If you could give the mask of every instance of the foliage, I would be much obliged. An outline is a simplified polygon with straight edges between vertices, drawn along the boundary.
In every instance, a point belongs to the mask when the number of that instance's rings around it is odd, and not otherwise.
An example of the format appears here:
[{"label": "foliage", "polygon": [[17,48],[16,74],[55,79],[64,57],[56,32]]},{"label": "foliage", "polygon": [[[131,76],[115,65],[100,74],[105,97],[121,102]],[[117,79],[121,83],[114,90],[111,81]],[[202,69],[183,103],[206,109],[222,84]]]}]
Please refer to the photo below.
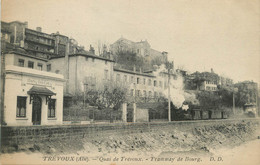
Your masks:
[{"label": "foliage", "polygon": [[208,72],[203,72],[201,73],[197,71],[192,74],[191,75],[191,76],[186,78],[185,81],[185,89],[192,90],[198,89],[196,90],[198,90],[200,86],[201,86],[204,81],[219,82],[219,77],[216,73]]},{"label": "foliage", "polygon": [[115,55],[115,59],[116,63],[123,67],[124,69],[133,70],[134,66],[135,66],[137,70],[140,70],[140,68],[143,68],[144,64],[144,58],[139,56],[134,52],[130,51],[118,50]]},{"label": "foliage", "polygon": [[198,92],[197,96],[197,100],[198,99],[200,103],[201,109],[205,110],[215,108],[213,109],[217,108],[220,108],[222,104],[221,99],[221,98],[216,92],[210,91],[200,91],[202,92]]},{"label": "foliage", "polygon": [[92,89],[86,92],[86,98],[87,102],[91,105],[96,106],[100,109],[107,109],[118,110],[120,107],[122,103],[126,101],[126,91],[127,91],[124,87],[119,85],[119,84],[110,82],[112,83],[109,83],[105,84],[103,89],[99,89],[95,90]]},{"label": "foliage", "polygon": [[162,63],[163,65],[164,59],[163,61],[162,57],[158,56],[156,57],[155,58],[151,60],[151,66],[155,65],[160,66]]},{"label": "foliage", "polygon": [[238,91],[236,95],[236,105],[241,107],[245,105],[247,103],[255,103],[256,101],[257,96],[256,98],[257,94],[258,96],[257,83],[246,81],[244,82],[240,82],[235,84],[235,87],[238,88]]},{"label": "foliage", "polygon": [[234,91],[233,87],[227,86],[220,86],[218,91],[218,95],[219,95],[221,100],[221,104],[222,106],[231,107],[233,104],[233,95]]}]

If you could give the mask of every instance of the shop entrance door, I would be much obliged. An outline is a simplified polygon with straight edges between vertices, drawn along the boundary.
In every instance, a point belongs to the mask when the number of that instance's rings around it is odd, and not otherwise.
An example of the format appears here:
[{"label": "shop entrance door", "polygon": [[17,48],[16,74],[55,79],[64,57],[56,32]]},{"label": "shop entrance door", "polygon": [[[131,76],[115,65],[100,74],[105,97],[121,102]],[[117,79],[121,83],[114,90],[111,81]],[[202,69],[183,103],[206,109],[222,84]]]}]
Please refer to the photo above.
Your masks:
[{"label": "shop entrance door", "polygon": [[41,113],[42,101],[40,97],[39,96],[35,96],[33,100],[32,111],[32,121],[33,125],[40,125],[41,123]]}]

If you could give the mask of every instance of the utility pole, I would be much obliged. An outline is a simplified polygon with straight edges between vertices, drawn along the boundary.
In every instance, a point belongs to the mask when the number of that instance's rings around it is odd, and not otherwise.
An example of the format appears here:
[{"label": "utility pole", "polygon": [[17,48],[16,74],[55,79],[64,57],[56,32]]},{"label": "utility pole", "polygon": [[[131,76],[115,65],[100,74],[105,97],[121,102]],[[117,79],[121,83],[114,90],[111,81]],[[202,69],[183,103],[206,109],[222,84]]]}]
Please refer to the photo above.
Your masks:
[{"label": "utility pole", "polygon": [[233,113],[235,116],[235,95],[233,90]]},{"label": "utility pole", "polygon": [[168,60],[167,52],[162,52],[163,55],[166,56],[166,61],[165,66],[166,64],[166,69],[168,70],[167,75],[168,73],[168,119],[170,123],[171,121],[171,101],[170,86],[170,79],[171,69],[173,69],[173,63],[170,63]]},{"label": "utility pole", "polygon": [[258,112],[259,114],[258,109],[258,92],[256,92],[256,117],[258,117]]},{"label": "utility pole", "polygon": [[171,104],[171,100],[170,97],[171,99],[170,92],[170,69],[168,66],[168,118],[170,123],[171,121],[171,105],[170,102]]},{"label": "utility pole", "polygon": [[136,67],[134,64],[134,93],[133,91],[134,96],[133,111],[133,121],[135,124],[136,120],[136,80],[137,82],[136,75]]}]

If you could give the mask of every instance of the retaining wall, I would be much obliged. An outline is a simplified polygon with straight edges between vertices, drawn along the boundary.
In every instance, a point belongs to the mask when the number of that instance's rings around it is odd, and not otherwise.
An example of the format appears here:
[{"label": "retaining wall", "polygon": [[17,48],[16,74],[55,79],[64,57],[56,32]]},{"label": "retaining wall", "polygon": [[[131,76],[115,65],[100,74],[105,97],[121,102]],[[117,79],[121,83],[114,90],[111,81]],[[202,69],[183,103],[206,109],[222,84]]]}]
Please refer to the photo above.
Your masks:
[{"label": "retaining wall", "polygon": [[63,140],[75,138],[87,138],[85,137],[93,138],[96,136],[100,136],[104,134],[107,136],[110,134],[128,134],[130,135],[136,133],[154,131],[162,129],[171,129],[186,130],[193,129],[197,127],[202,127],[210,125],[217,125],[228,124],[232,125],[237,124],[255,124],[259,125],[260,121],[259,119],[247,119],[235,120],[227,119],[225,120],[216,120],[184,121],[172,122],[140,123],[125,123],[103,124],[97,124],[75,125],[49,126],[2,126],[1,131],[1,141],[3,146],[9,146],[22,144],[29,143],[37,143],[42,141],[51,140]]}]

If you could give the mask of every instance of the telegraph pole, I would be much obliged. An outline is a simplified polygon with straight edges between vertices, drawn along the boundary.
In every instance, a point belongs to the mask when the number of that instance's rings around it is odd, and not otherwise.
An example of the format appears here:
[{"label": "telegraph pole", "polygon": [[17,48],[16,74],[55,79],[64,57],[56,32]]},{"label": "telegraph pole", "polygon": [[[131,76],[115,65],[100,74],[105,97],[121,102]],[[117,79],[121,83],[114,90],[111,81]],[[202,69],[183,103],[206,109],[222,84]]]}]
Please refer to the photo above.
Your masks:
[{"label": "telegraph pole", "polygon": [[233,113],[235,116],[235,92],[233,90]]},{"label": "telegraph pole", "polygon": [[167,70],[168,70],[167,75],[168,73],[168,119],[170,123],[171,121],[171,101],[170,86],[170,79],[171,69],[173,69],[173,63],[170,63],[168,60],[167,54],[169,53],[166,52],[162,52],[163,55],[166,56],[166,61],[165,65]]},{"label": "telegraph pole", "polygon": [[233,88],[233,113],[235,116],[236,111],[235,113],[235,93],[238,92],[238,88]]},{"label": "telegraph pole", "polygon": [[134,93],[133,91],[134,96],[133,111],[133,121],[135,124],[136,120],[136,80],[137,82],[136,77],[136,67],[134,63],[134,83],[133,81],[134,85]]},{"label": "telegraph pole", "polygon": [[171,100],[170,97],[171,99],[170,92],[170,67],[168,67],[168,118],[170,123],[171,121],[171,105],[170,102],[171,104]]}]

